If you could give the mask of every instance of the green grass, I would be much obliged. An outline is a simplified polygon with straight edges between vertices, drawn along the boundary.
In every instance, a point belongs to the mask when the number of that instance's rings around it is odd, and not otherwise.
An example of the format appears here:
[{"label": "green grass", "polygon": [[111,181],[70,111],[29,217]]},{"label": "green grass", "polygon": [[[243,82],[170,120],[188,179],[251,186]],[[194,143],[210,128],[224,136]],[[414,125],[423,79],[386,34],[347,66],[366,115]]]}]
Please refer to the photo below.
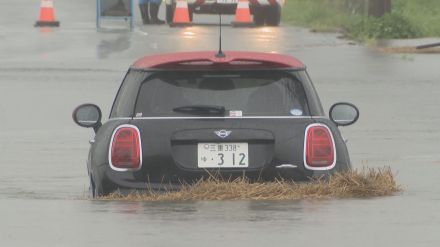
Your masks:
[{"label": "green grass", "polygon": [[339,4],[332,4],[327,0],[287,0],[283,10],[283,22],[319,30],[334,30],[346,27],[345,23],[349,23],[353,19],[358,19],[359,17],[355,15],[349,15],[343,10]]},{"label": "green grass", "polygon": [[347,32],[347,35],[354,39],[364,41],[368,40],[394,38],[436,37],[440,37],[440,0],[393,0],[393,8],[392,13],[380,18],[366,17],[366,13],[367,5],[365,0],[288,0],[283,10],[283,22],[294,25],[302,26],[314,29],[318,31],[332,31],[343,30]]},{"label": "green grass", "polygon": [[418,1],[410,0],[394,0],[394,11],[404,17],[420,32],[420,36],[429,36],[440,37],[440,0],[416,0]]}]

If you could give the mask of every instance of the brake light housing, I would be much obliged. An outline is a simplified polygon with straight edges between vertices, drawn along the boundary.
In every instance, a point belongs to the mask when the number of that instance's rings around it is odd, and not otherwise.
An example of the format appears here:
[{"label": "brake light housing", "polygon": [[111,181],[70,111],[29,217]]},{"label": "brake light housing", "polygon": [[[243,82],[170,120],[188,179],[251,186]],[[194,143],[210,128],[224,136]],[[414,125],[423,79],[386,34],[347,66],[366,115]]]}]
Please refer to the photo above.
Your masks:
[{"label": "brake light housing", "polygon": [[141,138],[139,129],[135,126],[131,125],[121,125],[114,130],[110,143],[109,152],[109,162],[110,166],[113,170],[120,171],[136,171],[141,169],[142,165],[142,153]]},{"label": "brake light housing", "polygon": [[329,170],[334,168],[336,164],[336,151],[334,139],[329,127],[323,124],[312,124],[307,127],[305,132],[304,153],[304,163],[306,168],[310,170]]}]

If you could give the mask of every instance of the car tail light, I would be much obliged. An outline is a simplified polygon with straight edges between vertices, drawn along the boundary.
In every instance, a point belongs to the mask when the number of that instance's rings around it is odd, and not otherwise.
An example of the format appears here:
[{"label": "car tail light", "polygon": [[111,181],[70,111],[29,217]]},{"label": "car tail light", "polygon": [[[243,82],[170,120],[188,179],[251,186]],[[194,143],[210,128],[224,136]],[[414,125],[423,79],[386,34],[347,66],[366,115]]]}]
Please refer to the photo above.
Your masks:
[{"label": "car tail light", "polygon": [[306,168],[313,170],[327,170],[333,168],[335,164],[335,147],[333,137],[328,127],[324,125],[320,124],[313,124],[308,127],[306,131],[305,142],[305,162]]},{"label": "car tail light", "polygon": [[138,129],[134,126],[128,125],[124,125],[117,128],[114,133],[112,139],[111,143],[109,156],[110,164],[113,169],[118,171],[137,170],[141,169],[142,159],[142,151],[141,146],[140,133]]}]

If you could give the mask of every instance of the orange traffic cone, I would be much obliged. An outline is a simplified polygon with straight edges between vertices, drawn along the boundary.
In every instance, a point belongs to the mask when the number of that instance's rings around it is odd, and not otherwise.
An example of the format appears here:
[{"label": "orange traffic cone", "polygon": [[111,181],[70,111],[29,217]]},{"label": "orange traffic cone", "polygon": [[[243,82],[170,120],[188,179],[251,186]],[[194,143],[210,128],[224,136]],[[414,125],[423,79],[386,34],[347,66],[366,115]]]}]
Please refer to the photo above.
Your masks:
[{"label": "orange traffic cone", "polygon": [[61,24],[57,20],[56,22],[54,12],[53,1],[51,0],[42,0],[41,2],[40,9],[40,13],[39,20],[35,23],[34,27],[57,27]]},{"label": "orange traffic cone", "polygon": [[176,6],[173,19],[171,26],[186,26],[191,25],[191,21],[190,21],[188,5],[187,0],[177,0]]},{"label": "orange traffic cone", "polygon": [[237,8],[236,12],[235,19],[232,23],[232,24],[234,27],[238,27],[253,26],[254,23],[253,22],[250,11],[249,5],[249,1],[247,0],[239,0],[238,5],[237,3]]}]

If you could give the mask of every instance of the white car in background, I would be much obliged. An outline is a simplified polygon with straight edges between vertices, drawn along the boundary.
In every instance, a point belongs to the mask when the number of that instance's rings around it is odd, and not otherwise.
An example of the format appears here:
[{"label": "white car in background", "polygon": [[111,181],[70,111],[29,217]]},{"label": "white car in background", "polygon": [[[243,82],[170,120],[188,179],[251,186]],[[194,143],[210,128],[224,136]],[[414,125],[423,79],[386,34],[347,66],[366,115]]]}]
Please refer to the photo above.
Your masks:
[{"label": "white car in background", "polygon": [[[249,0],[250,9],[255,25],[260,26],[266,25],[271,26],[278,26],[281,21],[281,9],[284,4],[285,0]],[[188,0],[189,11],[191,21],[194,13],[201,14],[216,14],[233,15],[236,11],[238,0]],[[166,19],[168,23],[172,23],[175,8],[176,4],[176,0],[165,0],[166,4]]]}]

